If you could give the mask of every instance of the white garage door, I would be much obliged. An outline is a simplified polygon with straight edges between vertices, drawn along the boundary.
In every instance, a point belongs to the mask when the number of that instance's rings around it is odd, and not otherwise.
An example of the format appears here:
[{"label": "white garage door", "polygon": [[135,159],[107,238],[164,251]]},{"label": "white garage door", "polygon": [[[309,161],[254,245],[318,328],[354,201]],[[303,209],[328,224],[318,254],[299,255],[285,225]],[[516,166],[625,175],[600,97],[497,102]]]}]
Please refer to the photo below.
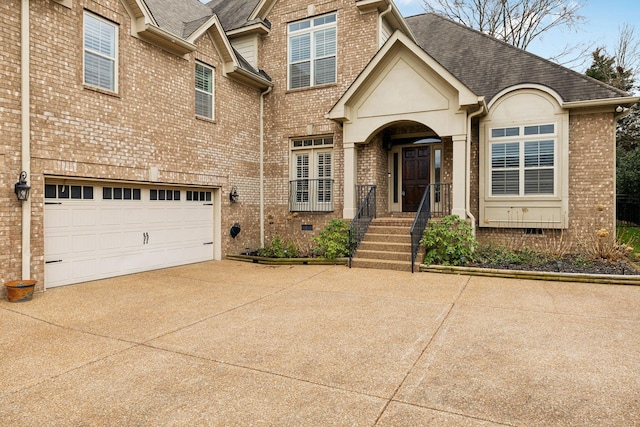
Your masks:
[{"label": "white garage door", "polygon": [[52,287],[213,259],[213,201],[211,189],[199,189],[109,184],[86,182],[74,183],[47,181],[45,185],[45,287]]}]

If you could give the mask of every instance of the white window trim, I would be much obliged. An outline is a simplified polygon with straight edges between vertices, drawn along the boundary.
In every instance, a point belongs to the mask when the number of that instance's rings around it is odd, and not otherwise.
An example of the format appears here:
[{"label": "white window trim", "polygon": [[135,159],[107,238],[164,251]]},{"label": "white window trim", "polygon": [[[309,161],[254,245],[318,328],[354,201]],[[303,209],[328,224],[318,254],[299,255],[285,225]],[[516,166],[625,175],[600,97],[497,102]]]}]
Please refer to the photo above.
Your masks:
[{"label": "white window trim", "polygon": [[[200,61],[196,61],[194,68],[194,87],[196,92],[200,92],[211,96],[211,117],[200,115],[196,110],[195,113],[196,117],[197,117],[209,120],[215,120],[215,68],[208,65]],[[211,71],[211,91],[210,93],[196,87],[195,78],[196,66],[201,66]],[[195,97],[195,91],[194,94],[194,111],[196,106]]]},{"label": "white window trim", "polygon": [[[543,123],[529,123],[516,125],[500,126],[491,126],[488,130],[488,147],[487,151],[488,179],[488,199],[524,199],[557,198],[560,190],[559,175],[559,138],[558,131],[559,123],[555,122],[547,122]],[[525,171],[534,169],[538,170],[543,169],[551,169],[551,167],[543,167],[527,168],[525,165],[525,143],[533,141],[553,141],[554,151],[553,179],[554,187],[554,193],[536,194],[525,194]],[[502,168],[494,169],[492,165],[492,149],[494,144],[501,144],[504,143],[518,143],[519,151],[519,165],[517,169],[519,174],[519,194],[493,194],[493,174],[494,170],[516,170],[516,168],[508,169]],[[554,125],[554,132],[550,133],[529,135],[524,135],[524,128],[532,126],[543,126],[546,125]],[[493,137],[492,130],[502,128],[519,128],[520,134],[517,136]]]},{"label": "white window trim", "polygon": [[[287,37],[286,41],[287,45],[287,86],[288,90],[299,90],[316,87],[320,87],[337,83],[338,67],[338,19],[337,12],[333,12],[297,21],[287,23]],[[314,55],[315,38],[314,33],[320,30],[328,29],[334,27],[336,30],[336,42],[335,63],[335,80],[332,82],[316,85],[314,82],[315,69],[314,69],[316,57]],[[290,74],[291,67],[290,54],[290,37],[304,34],[311,34],[310,49],[311,49],[310,62],[310,82],[309,86],[304,86],[293,88],[291,87]],[[316,26],[313,25],[314,20],[329,15],[335,15],[335,21],[330,23]],[[310,21],[310,27],[301,30],[289,31],[290,25],[306,21]]]},{"label": "white window trim", "polygon": [[[307,138],[298,138],[291,140],[290,161],[291,168],[290,173],[291,180],[298,180],[306,178],[298,178],[297,171],[297,155],[304,154],[309,154],[309,173],[308,180],[330,179],[334,180],[335,163],[334,144],[294,147],[294,142],[302,140],[314,140],[318,139],[333,138],[330,136],[316,136]],[[305,202],[295,202],[295,211],[310,211],[312,206],[328,206],[333,204],[335,200],[335,189],[331,194],[331,200],[319,202],[317,191],[313,192],[309,188],[309,200]],[[331,153],[331,173],[329,177],[325,176],[321,178],[318,177],[318,154]]]},{"label": "white window trim", "polygon": [[[85,10],[83,17],[83,23],[82,54],[83,68],[82,73],[83,85],[115,93],[118,93],[119,80],[118,75],[119,77],[119,25],[100,16]],[[112,58],[98,52],[87,49],[85,45],[86,25],[87,16],[93,18],[113,27],[115,31],[114,38],[114,57]],[[89,83],[86,82],[85,77],[86,73],[85,54],[88,51],[99,56],[113,61],[114,66],[113,77],[113,88],[106,88]]]}]

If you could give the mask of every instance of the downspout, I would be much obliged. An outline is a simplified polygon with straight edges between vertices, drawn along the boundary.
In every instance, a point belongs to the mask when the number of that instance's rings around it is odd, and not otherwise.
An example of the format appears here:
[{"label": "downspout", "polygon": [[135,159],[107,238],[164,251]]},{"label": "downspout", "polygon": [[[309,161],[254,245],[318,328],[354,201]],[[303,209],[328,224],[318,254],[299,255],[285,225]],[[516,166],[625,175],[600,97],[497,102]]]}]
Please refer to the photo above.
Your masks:
[{"label": "downspout", "polygon": [[265,226],[264,203],[264,100],[265,96],[272,91],[272,86],[261,93],[260,102],[260,115],[259,124],[260,142],[259,165],[260,199],[259,204],[260,214],[259,212],[260,220],[260,241],[261,247],[264,247],[265,241]]},{"label": "downspout", "polygon": [[[27,173],[27,177],[30,178],[30,65],[30,27],[29,13],[30,0],[22,0],[21,5],[21,169]],[[31,249],[30,245],[31,225],[31,200],[21,201],[22,207],[22,255],[21,259],[22,269],[22,279],[31,279]]]},{"label": "downspout", "polygon": [[393,9],[393,3],[390,2],[390,3],[387,9],[379,14],[378,18],[378,32],[379,44],[378,48],[380,48],[382,44],[380,39],[381,37],[382,32],[383,18],[386,14],[390,13]]},{"label": "downspout", "polygon": [[471,212],[470,207],[470,180],[471,166],[470,162],[471,150],[472,124],[472,119],[478,116],[484,112],[486,107],[482,104],[478,110],[468,115],[467,139],[466,144],[466,160],[467,164],[466,171],[466,197],[465,204],[466,214],[471,220],[472,234],[475,238],[476,235],[476,219]]}]

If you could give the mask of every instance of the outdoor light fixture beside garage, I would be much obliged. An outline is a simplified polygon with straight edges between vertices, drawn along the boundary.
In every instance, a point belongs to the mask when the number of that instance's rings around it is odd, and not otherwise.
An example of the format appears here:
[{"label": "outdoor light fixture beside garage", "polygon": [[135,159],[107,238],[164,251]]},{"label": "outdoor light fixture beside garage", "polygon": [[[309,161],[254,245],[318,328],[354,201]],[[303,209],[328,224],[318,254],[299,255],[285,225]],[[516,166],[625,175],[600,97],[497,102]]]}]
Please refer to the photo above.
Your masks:
[{"label": "outdoor light fixture beside garage", "polygon": [[233,203],[237,203],[238,201],[239,195],[236,186],[233,186],[229,195],[230,201]]},{"label": "outdoor light fixture beside garage", "polygon": [[28,200],[29,195],[30,187],[27,183],[26,178],[27,180],[27,173],[24,171],[22,171],[19,177],[19,181],[15,185],[15,192],[17,197],[19,201],[24,201]]}]

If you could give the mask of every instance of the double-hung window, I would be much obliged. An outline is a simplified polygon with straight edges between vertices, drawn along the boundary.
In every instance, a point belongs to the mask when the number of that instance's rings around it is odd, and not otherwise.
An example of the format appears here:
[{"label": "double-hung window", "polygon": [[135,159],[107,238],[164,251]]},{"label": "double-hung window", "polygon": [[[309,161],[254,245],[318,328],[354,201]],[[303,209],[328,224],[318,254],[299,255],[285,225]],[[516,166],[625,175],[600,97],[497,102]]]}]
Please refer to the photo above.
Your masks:
[{"label": "double-hung window", "polygon": [[544,196],[556,194],[556,152],[557,142],[555,124],[542,125],[496,128],[491,129],[490,145],[491,167],[491,196]]},{"label": "double-hung window", "polygon": [[317,137],[316,138],[298,139],[292,141],[292,179],[290,183],[290,211],[315,211],[324,212],[333,210],[333,137]]},{"label": "double-hung window", "polygon": [[195,69],[195,111],[197,116],[213,120],[214,118],[213,105],[214,95],[214,91],[213,68],[212,68],[201,63],[196,62]]},{"label": "double-hung window", "polygon": [[115,92],[117,91],[117,49],[118,27],[111,22],[89,13],[84,13],[84,73],[83,80],[84,84]]},{"label": "double-hung window", "polygon": [[288,24],[288,59],[289,89],[295,89],[332,83],[336,83],[336,65],[337,40],[336,13]]}]

